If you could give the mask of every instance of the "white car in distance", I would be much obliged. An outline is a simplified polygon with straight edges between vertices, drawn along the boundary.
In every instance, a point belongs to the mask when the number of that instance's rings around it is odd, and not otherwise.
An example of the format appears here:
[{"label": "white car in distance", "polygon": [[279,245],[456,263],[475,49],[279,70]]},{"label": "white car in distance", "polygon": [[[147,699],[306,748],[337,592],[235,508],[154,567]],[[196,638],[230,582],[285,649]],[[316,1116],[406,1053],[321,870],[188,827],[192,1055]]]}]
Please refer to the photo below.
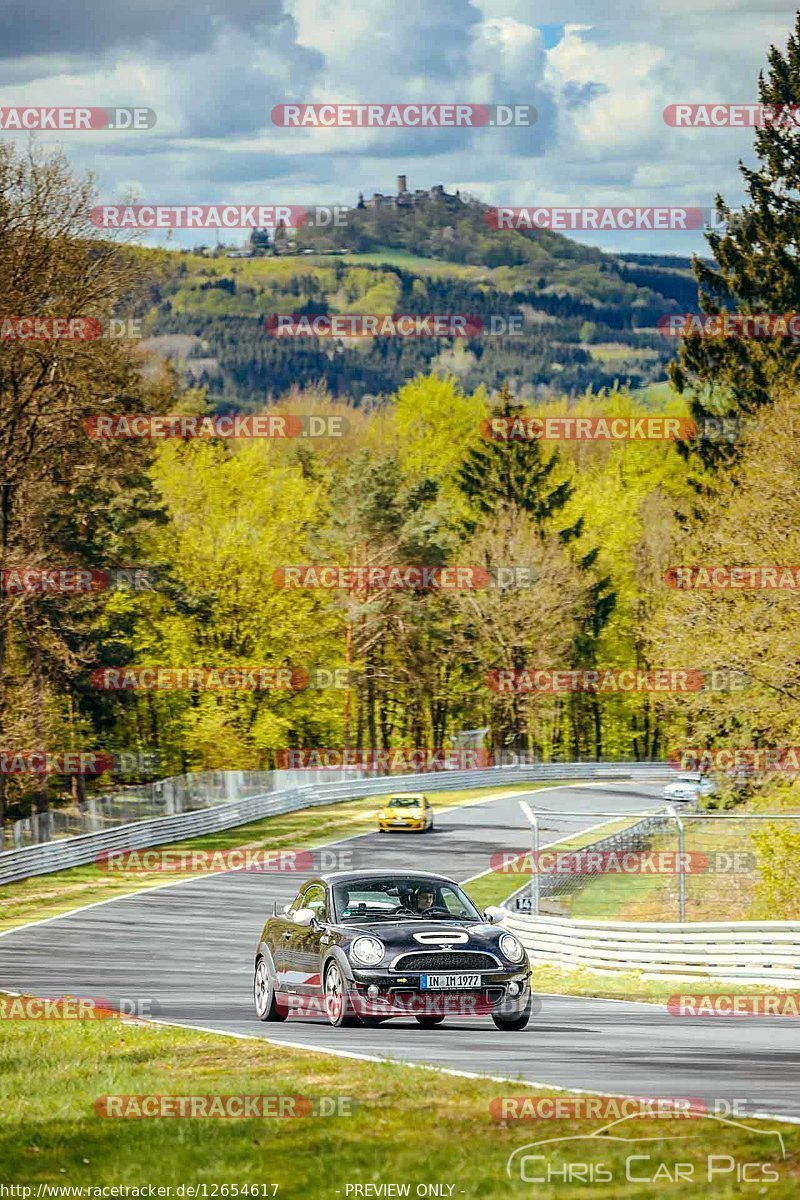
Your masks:
[{"label": "white car in distance", "polygon": [[678,778],[668,783],[663,790],[662,798],[671,801],[691,801],[703,796],[709,796],[716,792],[716,785],[710,778],[697,774],[681,774]]}]

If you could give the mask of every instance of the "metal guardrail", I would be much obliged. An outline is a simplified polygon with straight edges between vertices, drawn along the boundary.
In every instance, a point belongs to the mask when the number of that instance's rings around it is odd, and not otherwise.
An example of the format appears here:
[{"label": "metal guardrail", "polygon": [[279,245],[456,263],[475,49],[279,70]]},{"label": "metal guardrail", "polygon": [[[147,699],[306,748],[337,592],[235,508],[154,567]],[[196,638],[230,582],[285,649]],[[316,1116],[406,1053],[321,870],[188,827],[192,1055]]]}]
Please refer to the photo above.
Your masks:
[{"label": "metal guardrail", "polygon": [[107,830],[0,853],[0,885],[29,877],[92,863],[104,851],[125,849],[136,850],[195,837],[250,823],[267,816],[368,796],[407,791],[434,791],[555,780],[620,780],[640,778],[667,779],[675,774],[664,763],[550,763],[527,766],[492,767],[482,770],[433,772],[424,774],[381,777],[372,776],[343,783],[319,783],[253,796],[248,796],[207,809],[136,822]]},{"label": "metal guardrail", "polygon": [[677,922],[632,922],[576,920],[544,916],[528,916],[509,911],[502,924],[521,940],[533,965],[547,963],[569,969],[587,968],[604,974],[625,971],[643,972],[644,978],[700,978],[796,986],[800,981],[800,921],[734,922],[699,922],[688,925]]}]

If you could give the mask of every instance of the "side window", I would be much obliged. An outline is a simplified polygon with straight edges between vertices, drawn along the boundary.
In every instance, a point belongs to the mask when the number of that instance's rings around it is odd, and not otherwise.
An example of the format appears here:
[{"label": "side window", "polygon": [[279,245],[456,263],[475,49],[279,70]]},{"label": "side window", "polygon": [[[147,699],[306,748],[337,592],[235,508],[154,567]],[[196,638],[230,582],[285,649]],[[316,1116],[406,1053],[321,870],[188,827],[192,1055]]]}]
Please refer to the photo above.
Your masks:
[{"label": "side window", "polygon": [[449,912],[456,916],[463,917],[468,915],[467,911],[463,902],[459,896],[449,888],[442,888],[442,898],[445,906]]},{"label": "side window", "polygon": [[312,885],[305,890],[303,897],[303,902],[302,907],[308,908],[314,911],[316,918],[321,921],[327,920],[327,915],[326,894],[324,886],[320,885]]}]

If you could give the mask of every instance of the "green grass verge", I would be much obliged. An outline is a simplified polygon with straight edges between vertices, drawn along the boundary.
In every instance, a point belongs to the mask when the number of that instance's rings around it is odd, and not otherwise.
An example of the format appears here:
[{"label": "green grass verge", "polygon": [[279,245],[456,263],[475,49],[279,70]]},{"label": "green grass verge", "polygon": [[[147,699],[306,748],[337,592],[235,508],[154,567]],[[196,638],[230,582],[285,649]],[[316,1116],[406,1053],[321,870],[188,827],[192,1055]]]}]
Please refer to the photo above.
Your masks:
[{"label": "green grass verge", "polygon": [[[731,807],[724,820],[693,821],[690,813],[684,814],[684,849],[693,858],[694,866],[685,877],[686,921],[793,919],[796,914],[777,903],[767,910],[759,894],[760,866],[752,837],[759,827],[754,823],[735,820],[737,812],[798,811],[800,788],[786,785]],[[611,872],[584,878],[582,887],[558,897],[562,914],[578,920],[675,921],[679,920],[679,883],[677,873],[626,874]],[[519,874],[489,873],[471,885],[484,904],[503,903],[530,873]],[[647,852],[677,852],[678,846],[676,831],[651,837]],[[561,850],[577,848],[603,836],[602,830],[587,837],[572,838],[558,844]],[[608,826],[608,833],[623,826],[623,822]],[[702,864],[707,858],[710,869],[705,870]],[[714,858],[720,866],[713,869]]]},{"label": "green grass verge", "polygon": [[680,995],[797,995],[797,988],[784,988],[740,982],[724,981],[707,978],[685,978],[669,980],[645,979],[640,972],[615,972],[611,974],[598,973],[585,968],[570,970],[554,964],[538,964],[533,966],[533,987],[535,992],[631,1001],[648,1001],[665,1004],[672,997]]},{"label": "green grass verge", "polygon": [[[654,874],[621,874],[617,875],[601,875],[587,880],[586,884],[569,898],[569,916],[576,919],[639,920],[677,921],[679,917],[677,877]],[[653,838],[647,850],[675,850],[669,838]]]},{"label": "green grass verge", "polygon": [[[224,851],[246,847],[253,849],[290,849],[313,848],[334,840],[376,829],[376,813],[386,797],[372,796],[352,801],[311,808],[265,818],[255,822],[193,839],[162,845],[159,849]],[[162,872],[111,873],[91,864],[4,885],[0,890],[0,931],[82,907],[88,904],[132,893],[164,883],[179,876]],[[467,803],[503,792],[525,792],[549,785],[542,783],[499,786],[428,793],[434,810]]]},{"label": "green grass verge", "polygon": [[[207,1185],[207,1195],[230,1196],[232,1186],[278,1184],[277,1200],[347,1200],[347,1185],[407,1184],[412,1198],[419,1184],[451,1185],[453,1199],[504,1200],[509,1196],[575,1197],[587,1195],[587,1183],[536,1185],[508,1179],[504,1170],[509,1154],[532,1141],[591,1134],[608,1123],[607,1118],[498,1121],[489,1105],[500,1098],[554,1095],[547,1090],[480,1079],[464,1079],[394,1064],[361,1062],[186,1030],[109,1021],[3,1022],[3,1069],[0,1075],[0,1178],[7,1184],[34,1186],[45,1183],[70,1187]],[[534,1149],[560,1169],[569,1161],[602,1162],[614,1181],[591,1189],[597,1197],[682,1197],[706,1194],[707,1155],[729,1155],[737,1162],[771,1162],[779,1178],[767,1188],[770,1197],[794,1197],[800,1184],[800,1128],[749,1119],[736,1126],[707,1117],[696,1121],[632,1118],[618,1131],[631,1141],[596,1140],[591,1150],[582,1142]],[[358,1101],[348,1115],[283,1118],[169,1118],[111,1119],[98,1115],[94,1104],[100,1096],[323,1096]],[[691,1163],[694,1183],[627,1182],[624,1160],[633,1154],[650,1155],[649,1163],[637,1161],[635,1175],[654,1175],[658,1164]],[[711,1193],[722,1198],[740,1194],[730,1168]],[[784,1138],[785,1160],[771,1130],[778,1128]]]},{"label": "green grass verge", "polygon": [[640,362],[655,361],[658,357],[658,352],[653,349],[631,346],[620,343],[586,343],[581,346],[590,352],[592,358],[596,361],[603,363],[640,361]]}]

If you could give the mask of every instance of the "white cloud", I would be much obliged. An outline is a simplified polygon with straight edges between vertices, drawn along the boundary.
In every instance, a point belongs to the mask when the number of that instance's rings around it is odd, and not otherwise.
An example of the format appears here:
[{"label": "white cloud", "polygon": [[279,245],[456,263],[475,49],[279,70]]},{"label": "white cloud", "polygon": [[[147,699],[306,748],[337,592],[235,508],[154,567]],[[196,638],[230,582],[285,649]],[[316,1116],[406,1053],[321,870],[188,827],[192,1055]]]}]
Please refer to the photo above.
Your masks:
[{"label": "white cloud", "polygon": [[[0,53],[0,104],[142,104],[158,110],[159,122],[153,133],[61,135],[60,141],[79,165],[92,165],[107,196],[119,195],[123,180],[134,181],[152,199],[252,200],[268,194],[294,203],[354,200],[357,190],[389,189],[397,172],[406,172],[411,186],[460,186],[493,203],[710,203],[717,190],[739,202],[738,157],[753,158],[750,130],[675,130],[663,124],[662,109],[677,100],[752,100],[770,42],[784,47],[793,17],[775,0],[664,0],[574,0],[565,13],[562,0],[403,0],[352,0],[336,9],[321,0],[200,0],[194,6],[176,0],[167,19],[156,0],[144,0],[135,24],[108,20],[101,5],[81,36],[31,18],[16,34],[21,57],[10,59],[8,39]],[[541,116],[534,130],[277,130],[268,123],[272,105],[282,101],[446,101],[535,104]],[[666,236],[647,249],[684,253],[689,247]],[[551,29],[545,40],[539,25],[564,26],[560,41]]]}]

